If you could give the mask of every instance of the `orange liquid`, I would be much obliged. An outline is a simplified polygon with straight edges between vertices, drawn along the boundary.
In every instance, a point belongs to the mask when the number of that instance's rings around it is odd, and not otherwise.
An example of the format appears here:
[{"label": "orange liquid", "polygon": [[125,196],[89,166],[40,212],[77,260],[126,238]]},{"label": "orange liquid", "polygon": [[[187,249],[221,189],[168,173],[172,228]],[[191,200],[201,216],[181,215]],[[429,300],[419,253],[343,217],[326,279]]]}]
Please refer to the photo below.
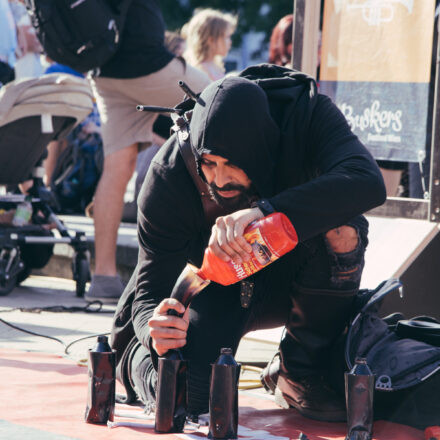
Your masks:
[{"label": "orange liquid", "polygon": [[279,212],[270,215],[252,223],[244,230],[244,237],[251,245],[253,250],[251,259],[247,262],[236,264],[231,261],[225,262],[217,257],[207,248],[205,252],[202,267],[197,271],[197,275],[206,280],[210,280],[223,285],[230,285],[244,279],[260,270],[294,248],[298,242],[298,238],[295,230],[293,226],[285,215]]}]

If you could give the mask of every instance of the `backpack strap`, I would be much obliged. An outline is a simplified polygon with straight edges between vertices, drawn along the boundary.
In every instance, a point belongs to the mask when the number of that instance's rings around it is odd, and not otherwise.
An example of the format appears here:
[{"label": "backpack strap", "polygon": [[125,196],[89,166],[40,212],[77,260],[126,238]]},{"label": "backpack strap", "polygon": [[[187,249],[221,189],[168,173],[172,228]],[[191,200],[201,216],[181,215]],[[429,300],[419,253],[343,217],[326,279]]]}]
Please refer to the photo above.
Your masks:
[{"label": "backpack strap", "polygon": [[225,210],[213,201],[210,196],[207,184],[203,181],[197,172],[196,162],[192,150],[187,123],[179,118],[175,123],[172,129],[176,132],[180,152],[184,160],[187,169],[199,193],[202,202],[205,218],[208,225],[210,227],[214,224],[217,217],[226,214]]},{"label": "backpack strap", "polygon": [[422,316],[423,317],[416,317],[409,320],[402,320],[398,321],[395,330],[397,335],[401,338],[408,338],[413,339],[430,344],[435,346],[440,347],[440,323],[434,318]]}]

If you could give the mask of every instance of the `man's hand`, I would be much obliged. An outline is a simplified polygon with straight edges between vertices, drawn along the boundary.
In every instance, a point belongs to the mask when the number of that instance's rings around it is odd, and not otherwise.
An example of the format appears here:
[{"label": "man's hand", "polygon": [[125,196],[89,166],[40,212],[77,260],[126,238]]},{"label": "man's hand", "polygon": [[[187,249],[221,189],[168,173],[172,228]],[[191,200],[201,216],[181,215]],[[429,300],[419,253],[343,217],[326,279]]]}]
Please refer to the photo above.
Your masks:
[{"label": "man's hand", "polygon": [[[188,314],[190,308],[185,309],[181,303],[175,299],[171,298],[165,298],[155,309],[152,317],[147,324],[150,328],[150,335],[152,338],[152,343],[153,347],[159,356],[165,354],[168,350],[183,347],[186,343],[186,339],[189,322]],[[184,313],[182,317],[179,317],[167,314],[168,310],[174,310],[180,314]]]},{"label": "man's hand", "polygon": [[231,260],[237,265],[250,260],[252,252],[252,246],[244,239],[243,234],[244,230],[250,223],[265,216],[259,208],[251,208],[238,211],[229,215],[217,218],[216,223],[213,227],[208,246],[214,254],[222,260],[227,262]]}]

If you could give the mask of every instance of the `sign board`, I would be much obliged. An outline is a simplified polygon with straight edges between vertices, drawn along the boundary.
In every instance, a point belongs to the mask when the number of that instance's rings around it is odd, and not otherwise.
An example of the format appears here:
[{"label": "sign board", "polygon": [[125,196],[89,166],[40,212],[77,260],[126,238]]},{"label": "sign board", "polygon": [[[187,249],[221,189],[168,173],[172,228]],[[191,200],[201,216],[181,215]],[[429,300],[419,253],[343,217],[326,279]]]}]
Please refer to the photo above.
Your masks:
[{"label": "sign board", "polygon": [[326,0],[324,12],[320,84],[320,92],[330,96],[344,114],[352,129],[376,159],[415,162],[422,160],[425,156],[428,112],[428,98],[431,69],[435,0]]}]

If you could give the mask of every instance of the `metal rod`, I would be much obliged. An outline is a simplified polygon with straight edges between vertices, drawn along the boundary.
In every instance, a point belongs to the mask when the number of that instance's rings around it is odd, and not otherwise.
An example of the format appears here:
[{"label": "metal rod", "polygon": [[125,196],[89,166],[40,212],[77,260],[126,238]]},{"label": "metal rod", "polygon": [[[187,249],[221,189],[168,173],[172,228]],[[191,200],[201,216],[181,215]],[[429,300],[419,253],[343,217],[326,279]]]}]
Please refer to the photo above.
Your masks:
[{"label": "metal rod", "polygon": [[178,83],[178,84],[182,89],[189,97],[195,101],[197,101],[198,97],[196,93],[190,89],[190,88],[184,81],[180,80]]},{"label": "metal rod", "polygon": [[178,83],[179,85],[185,93],[187,95],[193,100],[199,104],[200,105],[204,106],[205,104],[205,102],[191,89],[190,88],[184,81],[180,80]]},{"label": "metal rod", "polygon": [[136,108],[137,111],[145,111],[159,113],[179,113],[176,109],[168,107],[151,106],[141,105],[137,105]]},{"label": "metal rod", "polygon": [[[22,194],[9,194],[11,195],[6,195],[0,196],[0,202],[3,203],[21,203],[25,201],[26,195]],[[41,202],[39,198],[32,197],[32,199],[28,201],[32,203],[36,203]]]},{"label": "metal rod", "polygon": [[437,38],[436,69],[435,84],[433,112],[432,132],[430,178],[430,187],[429,220],[435,222],[440,222],[440,177],[439,173],[440,159],[440,135],[439,131],[440,127],[440,74],[439,70],[440,62],[440,46],[439,42],[440,38],[440,30],[439,26],[440,20],[437,20]]},{"label": "metal rod", "polygon": [[75,239],[64,237],[60,238],[52,237],[42,237],[28,236],[20,238],[20,237],[15,238],[11,236],[12,241],[13,240],[26,242],[24,243],[29,244],[51,244],[64,243],[71,244],[74,240]]}]

